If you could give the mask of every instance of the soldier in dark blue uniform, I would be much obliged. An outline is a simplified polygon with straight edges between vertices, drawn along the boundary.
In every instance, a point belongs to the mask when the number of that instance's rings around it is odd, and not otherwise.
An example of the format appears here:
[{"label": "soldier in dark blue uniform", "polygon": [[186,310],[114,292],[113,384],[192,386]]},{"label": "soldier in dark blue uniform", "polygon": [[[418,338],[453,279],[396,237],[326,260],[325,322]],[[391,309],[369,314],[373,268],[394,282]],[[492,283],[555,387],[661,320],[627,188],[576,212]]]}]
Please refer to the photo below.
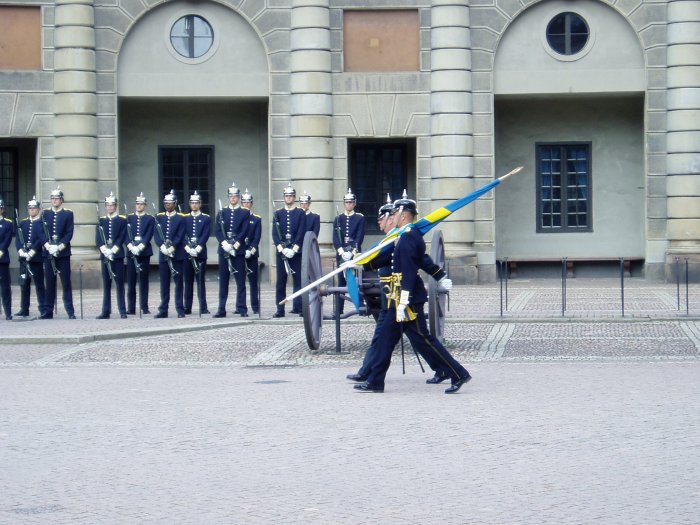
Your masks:
[{"label": "soldier in dark blue uniform", "polygon": [[99,217],[96,229],[96,245],[101,253],[103,292],[103,300],[101,312],[96,319],[109,319],[111,314],[111,290],[112,280],[114,280],[118,310],[122,319],[127,319],[125,299],[124,280],[124,260],[125,254],[124,245],[127,239],[127,220],[125,216],[118,214],[118,202],[116,197],[112,193],[104,199],[106,216]]},{"label": "soldier in dark blue uniform", "polygon": [[183,301],[183,263],[187,257],[184,247],[185,227],[185,217],[177,212],[177,199],[173,189],[169,194],[165,195],[163,203],[166,211],[158,213],[156,220],[156,228],[154,238],[160,250],[159,263],[160,294],[161,301],[155,318],[167,318],[170,299],[170,282],[172,278],[175,282],[175,306],[178,318],[185,317]]},{"label": "soldier in dark blue uniform", "polygon": [[[153,254],[151,242],[153,238],[155,229],[155,221],[154,217],[146,213],[147,200],[142,191],[135,199],[135,213],[127,215],[127,231],[128,239],[127,248],[131,254],[128,258],[127,265],[127,314],[134,315],[136,308],[136,285],[138,281],[138,294],[141,313],[150,314],[148,303],[150,259]],[[137,263],[140,269],[136,268]]]},{"label": "soldier in dark blue uniform", "polygon": [[0,197],[0,294],[6,319],[12,321],[10,276],[9,267],[10,260],[9,253],[9,248],[15,233],[13,220],[4,217],[4,202]]},{"label": "soldier in dark blue uniform", "polygon": [[[450,394],[455,393],[472,378],[467,370],[453,358],[445,348],[428,330],[423,310],[427,297],[426,289],[418,273],[425,250],[425,243],[421,234],[409,226],[396,241],[392,258],[392,273],[387,296],[389,307],[380,327],[381,337],[377,344],[377,354],[371,365],[371,369],[366,382],[354,386],[359,392],[383,392],[386,373],[390,365],[393,349],[405,332],[414,348],[423,355],[431,355],[432,359],[441,364],[445,373],[449,375],[453,384],[444,392]],[[406,198],[395,201],[394,206],[398,215],[396,225],[399,228],[414,222],[417,212],[415,201]]]},{"label": "soldier in dark blue uniform", "polygon": [[243,317],[247,317],[245,274],[245,261],[244,240],[247,235],[248,222],[250,215],[249,211],[240,205],[240,191],[233,182],[228,191],[229,205],[219,211],[216,217],[216,237],[220,244],[217,252],[219,256],[219,302],[217,311],[213,317],[221,318],[226,316],[226,306],[229,290],[229,282],[231,274],[234,274],[237,289],[235,313],[239,314]]},{"label": "soldier in dark blue uniform", "polygon": [[251,307],[254,314],[259,314],[260,310],[259,297],[259,244],[261,237],[261,216],[252,212],[253,202],[253,195],[246,190],[242,195],[241,203],[243,207],[250,211],[250,216],[246,236],[244,240],[246,270],[250,287],[250,295]]},{"label": "soldier in dark blue uniform", "polygon": [[306,231],[313,231],[317,238],[319,236],[320,228],[320,216],[310,210],[312,200],[310,195],[305,191],[300,198],[300,205],[301,209],[305,212],[306,216]]},{"label": "soldier in dark blue uniform", "polygon": [[16,246],[20,260],[21,275],[20,280],[20,310],[15,315],[25,317],[29,315],[31,282],[33,282],[36,290],[37,303],[40,316],[51,312],[53,305],[47,306],[45,302],[44,263],[42,258],[43,254],[43,245],[45,241],[40,216],[40,204],[34,196],[28,203],[28,217],[22,220],[19,225],[24,241],[24,245],[20,240],[19,231],[16,240]]},{"label": "soldier in dark blue uniform", "polygon": [[[337,252],[336,259],[338,266],[352,259],[354,255],[362,250],[361,246],[364,239],[365,229],[364,216],[360,213],[354,211],[356,203],[356,197],[349,187],[344,199],[344,203],[345,211],[334,219],[333,226],[333,245]],[[346,281],[342,272],[338,276],[338,282],[341,287],[346,286]],[[343,313],[345,300],[339,300],[339,314]]]},{"label": "soldier in dark blue uniform", "polygon": [[58,187],[50,194],[51,208],[44,210],[41,215],[46,239],[44,244],[45,254],[46,302],[47,310],[41,319],[53,319],[53,306],[56,300],[57,290],[57,275],[60,275],[63,304],[69,319],[75,319],[72,292],[70,256],[71,258],[71,242],[74,230],[74,215],[72,211],[63,207],[64,197],[62,190]]},{"label": "soldier in dark blue uniform", "polygon": [[[293,286],[293,292],[301,289],[301,249],[306,229],[305,220],[306,216],[303,210],[295,205],[296,193],[290,182],[284,189],[284,206],[274,212],[272,234],[277,253],[276,260],[276,305],[277,310],[273,317],[279,318],[285,316],[284,305],[278,304],[286,297],[286,289],[288,272],[292,274]],[[301,297],[297,297],[293,301],[292,313],[302,315],[302,304]]]},{"label": "soldier in dark blue uniform", "polygon": [[190,213],[185,216],[185,250],[188,255],[189,261],[184,264],[184,305],[186,314],[191,314],[195,286],[196,286],[200,314],[208,314],[205,284],[205,275],[207,259],[207,249],[206,244],[210,236],[211,226],[211,219],[209,215],[201,212],[202,201],[199,193],[195,190],[189,201]]}]

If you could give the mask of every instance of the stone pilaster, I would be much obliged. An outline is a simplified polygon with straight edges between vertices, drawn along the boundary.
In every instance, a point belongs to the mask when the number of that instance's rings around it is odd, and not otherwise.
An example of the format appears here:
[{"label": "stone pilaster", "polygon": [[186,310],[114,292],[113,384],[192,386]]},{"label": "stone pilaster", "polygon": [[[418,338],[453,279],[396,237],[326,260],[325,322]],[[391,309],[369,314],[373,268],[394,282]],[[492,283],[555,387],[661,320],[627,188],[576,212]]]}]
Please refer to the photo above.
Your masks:
[{"label": "stone pilaster", "polygon": [[94,255],[95,204],[98,200],[97,191],[97,113],[94,14],[92,0],[56,0],[55,14],[54,99],[54,133],[55,137],[54,156],[54,181],[47,185],[59,185],[65,194],[66,206],[74,211],[76,227],[72,243],[74,255]]},{"label": "stone pilaster", "polygon": [[667,236],[669,243],[666,265],[668,277],[672,277],[673,261],[676,257],[689,258],[694,281],[700,279],[700,0],[670,0],[668,6],[667,90],[667,118]]},{"label": "stone pilaster", "polygon": [[[293,0],[291,14],[290,113],[290,171],[298,196],[306,190],[312,197],[312,209],[321,215],[322,222],[330,220],[328,210],[333,199],[334,188],[333,177],[333,160],[331,140],[332,101],[329,0]],[[325,238],[326,228],[321,228],[321,243],[329,243],[331,238]]]},{"label": "stone pilaster", "polygon": [[[465,0],[433,0],[431,10],[431,159],[430,166],[431,188],[429,196],[418,195],[419,199],[429,198],[433,203],[433,208],[466,194],[474,188],[472,103],[470,32],[469,9]],[[451,277],[457,282],[475,282],[477,278],[476,255],[473,245],[475,237],[473,208],[462,209],[442,227],[447,245],[447,254],[451,260]]]}]

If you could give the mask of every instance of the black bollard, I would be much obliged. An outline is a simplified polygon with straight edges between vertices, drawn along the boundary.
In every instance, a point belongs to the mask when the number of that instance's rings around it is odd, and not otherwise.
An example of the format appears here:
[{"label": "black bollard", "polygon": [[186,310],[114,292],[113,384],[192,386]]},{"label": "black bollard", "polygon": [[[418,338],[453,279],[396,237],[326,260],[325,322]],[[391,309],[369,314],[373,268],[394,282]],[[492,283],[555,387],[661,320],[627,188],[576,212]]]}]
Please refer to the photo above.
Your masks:
[{"label": "black bollard", "polygon": [[562,318],[565,314],[566,306],[566,296],[567,264],[567,259],[565,256],[562,260],[562,287],[561,308],[561,312]]},{"label": "black bollard", "polygon": [[624,311],[624,258],[620,258],[620,278],[621,300],[621,310],[622,316],[623,318],[625,314]]}]

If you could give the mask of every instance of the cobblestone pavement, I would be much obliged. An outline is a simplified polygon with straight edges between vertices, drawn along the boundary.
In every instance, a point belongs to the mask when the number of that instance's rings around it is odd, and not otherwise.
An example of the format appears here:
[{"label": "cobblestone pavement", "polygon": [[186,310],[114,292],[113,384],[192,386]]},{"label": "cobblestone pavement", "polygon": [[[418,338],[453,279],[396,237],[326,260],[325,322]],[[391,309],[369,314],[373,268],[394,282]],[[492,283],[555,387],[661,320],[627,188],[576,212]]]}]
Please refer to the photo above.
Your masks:
[{"label": "cobblestone pavement", "polygon": [[[378,523],[523,524],[557,523],[697,523],[700,512],[700,350],[699,287],[690,287],[688,313],[677,308],[675,285],[626,285],[626,316],[615,310],[613,284],[581,281],[568,285],[566,315],[556,311],[562,291],[549,281],[510,283],[508,309],[500,317],[499,286],[455,287],[446,326],[446,344],[475,377],[457,396],[444,396],[444,386],[427,386],[412,354],[406,356],[406,376],[397,351],[382,395],[356,394],[343,375],[356,370],[373,331],[372,321],[356,317],[342,323],[342,353],[335,353],[332,322],[325,323],[320,350],[309,352],[300,317],[271,320],[273,290],[265,288],[262,320],[189,316],[185,319],[70,320],[0,322],[5,343],[0,345],[0,524],[33,523]],[[93,317],[100,300],[98,291],[85,292],[84,309]]]}]

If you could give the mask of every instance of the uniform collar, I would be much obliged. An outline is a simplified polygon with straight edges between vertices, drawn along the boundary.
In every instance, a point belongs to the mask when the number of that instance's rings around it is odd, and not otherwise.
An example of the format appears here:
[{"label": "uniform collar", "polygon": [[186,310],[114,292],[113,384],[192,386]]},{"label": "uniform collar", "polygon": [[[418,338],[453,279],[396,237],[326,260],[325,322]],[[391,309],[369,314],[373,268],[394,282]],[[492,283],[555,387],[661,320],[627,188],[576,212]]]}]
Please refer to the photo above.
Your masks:
[{"label": "uniform collar", "polygon": [[228,208],[232,210],[236,210],[240,208],[241,208],[240,202],[239,204],[235,205],[235,206],[231,204],[228,205]]},{"label": "uniform collar", "polygon": [[106,218],[111,219],[118,217],[118,212],[114,212],[116,213],[109,215],[111,214],[106,214]]},{"label": "uniform collar", "polygon": [[202,215],[202,212],[200,211],[196,211],[198,212],[191,211],[190,214],[191,216],[196,217]]},{"label": "uniform collar", "polygon": [[39,213],[36,217],[34,217],[28,216],[28,219],[33,222],[34,221],[41,220],[41,217]]},{"label": "uniform collar", "polygon": [[146,214],[146,212],[134,212],[134,215],[140,217],[145,216]]},{"label": "uniform collar", "polygon": [[285,204],[284,208],[286,211],[290,211],[296,208],[296,204],[288,205]]},{"label": "uniform collar", "polygon": [[355,214],[355,211],[353,210],[349,212],[347,211],[348,210],[344,211],[344,214],[349,217]]},{"label": "uniform collar", "polygon": [[56,208],[52,207],[51,210],[52,211],[55,213],[57,213],[63,210],[63,206],[58,207],[60,208]]},{"label": "uniform collar", "polygon": [[173,212],[165,212],[165,215],[169,217],[173,217],[173,216],[177,215],[178,212],[175,210],[171,211]]},{"label": "uniform collar", "polygon": [[308,215],[312,213],[310,209],[305,212],[306,214],[307,215]]}]

